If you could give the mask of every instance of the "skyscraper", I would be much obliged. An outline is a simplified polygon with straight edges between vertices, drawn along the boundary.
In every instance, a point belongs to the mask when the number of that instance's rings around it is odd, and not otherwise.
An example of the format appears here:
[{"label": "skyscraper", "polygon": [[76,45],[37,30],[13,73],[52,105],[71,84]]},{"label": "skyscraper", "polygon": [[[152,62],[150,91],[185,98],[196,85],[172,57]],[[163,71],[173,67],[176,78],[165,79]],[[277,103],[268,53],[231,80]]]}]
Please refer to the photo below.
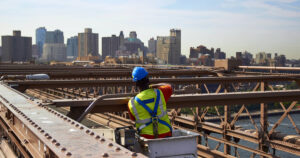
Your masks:
[{"label": "skyscraper", "polygon": [[77,58],[78,54],[78,36],[73,36],[75,37],[71,37],[67,39],[67,58],[71,60],[73,60]]},{"label": "skyscraper", "polygon": [[32,38],[30,37],[22,37],[21,35],[21,31],[13,31],[13,36],[2,36],[2,59],[0,59],[4,62],[13,62],[17,61],[17,62],[21,61],[22,62],[31,60],[32,56]]},{"label": "skyscraper", "polygon": [[236,52],[236,59],[238,60],[242,60],[242,52]]},{"label": "skyscraper", "polygon": [[131,31],[129,35],[129,38],[137,38],[137,34],[136,31]]},{"label": "skyscraper", "polygon": [[116,57],[116,51],[119,49],[120,45],[120,41],[121,41],[119,37],[115,35],[110,36],[112,37],[102,37],[102,57],[104,60],[106,56],[115,57]]},{"label": "skyscraper", "polygon": [[66,47],[64,43],[45,43],[43,49],[43,54],[42,58],[43,60],[48,62],[53,61],[60,61],[58,62],[66,61]]},{"label": "skyscraper", "polygon": [[122,46],[124,45],[124,36],[123,31],[120,31],[119,38],[119,45]]},{"label": "skyscraper", "polygon": [[157,40],[154,39],[154,38],[150,38],[152,39],[148,40],[148,52],[154,54],[156,57],[156,50],[157,44]]},{"label": "skyscraper", "polygon": [[36,31],[36,46],[37,44],[38,57],[41,57],[43,52],[43,45],[45,41],[46,34],[46,30],[47,31],[45,27],[39,27],[41,28],[37,28]]},{"label": "skyscraper", "polygon": [[92,29],[90,28],[85,28],[85,32],[83,33],[78,33],[78,57],[79,59],[83,57],[88,57],[89,55],[94,56],[99,56],[98,43],[98,34],[96,33],[92,33]]},{"label": "skyscraper", "polygon": [[64,37],[63,32],[59,30],[54,30],[56,31],[47,31],[46,34],[45,39],[45,43],[64,43]]},{"label": "skyscraper", "polygon": [[0,45],[0,60],[1,62],[2,52],[2,47]]},{"label": "skyscraper", "polygon": [[214,59],[225,59],[226,57],[226,53],[222,52],[220,48],[217,48],[215,53],[214,54]]},{"label": "skyscraper", "polygon": [[32,58],[37,59],[40,57],[39,54],[37,45],[32,45]]},{"label": "skyscraper", "polygon": [[147,51],[145,51],[144,43],[138,38],[137,37],[137,33],[135,31],[131,31],[128,38],[125,38],[124,43],[124,47],[126,50],[126,51],[130,52],[131,56],[133,54],[137,55],[142,51],[143,53]]},{"label": "skyscraper", "polygon": [[270,66],[271,56],[271,54],[270,53],[260,52],[257,54],[256,53],[255,63],[258,65],[266,66]]},{"label": "skyscraper", "polygon": [[45,61],[49,62],[50,61],[66,61],[66,47],[64,43],[64,35],[62,31],[58,30],[53,30],[55,31],[46,31],[45,41],[43,47],[43,51],[42,60]]},{"label": "skyscraper", "polygon": [[180,64],[181,48],[181,30],[171,29],[170,32],[170,36],[158,36],[157,39],[157,50],[156,48],[157,53],[157,57],[162,60],[167,64],[176,64],[174,65]]},{"label": "skyscraper", "polygon": [[200,58],[202,55],[209,54],[211,58],[212,57],[214,56],[214,50],[213,48],[209,49],[206,47],[202,45],[197,46],[196,48],[192,47],[190,47],[190,53],[189,58]]}]

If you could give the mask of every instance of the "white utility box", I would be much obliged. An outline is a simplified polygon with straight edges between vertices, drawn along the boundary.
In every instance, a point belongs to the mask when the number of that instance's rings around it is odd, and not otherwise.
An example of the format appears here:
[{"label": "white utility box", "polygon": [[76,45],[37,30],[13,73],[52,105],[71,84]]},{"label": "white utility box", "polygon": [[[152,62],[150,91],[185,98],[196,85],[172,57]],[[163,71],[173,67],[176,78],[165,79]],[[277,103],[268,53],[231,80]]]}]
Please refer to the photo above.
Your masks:
[{"label": "white utility box", "polygon": [[141,141],[148,146],[147,156],[151,158],[194,158],[198,157],[197,154],[197,138],[199,134],[192,132],[184,130],[173,130],[172,134],[173,136],[172,137],[155,139],[147,139],[143,137],[140,137],[140,141]]}]

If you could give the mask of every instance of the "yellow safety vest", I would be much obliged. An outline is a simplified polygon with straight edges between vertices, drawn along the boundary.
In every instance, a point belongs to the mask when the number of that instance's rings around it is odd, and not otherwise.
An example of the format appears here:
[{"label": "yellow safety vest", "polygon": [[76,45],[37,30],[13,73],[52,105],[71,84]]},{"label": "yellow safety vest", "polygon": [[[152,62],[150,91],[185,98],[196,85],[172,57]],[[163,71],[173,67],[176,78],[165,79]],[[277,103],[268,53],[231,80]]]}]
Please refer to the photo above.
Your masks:
[{"label": "yellow safety vest", "polygon": [[129,109],[132,115],[135,117],[136,121],[136,127],[139,133],[140,134],[155,135],[153,127],[154,122],[156,122],[158,126],[157,125],[157,129],[158,135],[170,132],[172,129],[168,115],[167,116],[166,104],[163,93],[158,89],[147,89],[138,94],[137,96],[132,98],[129,102]]}]

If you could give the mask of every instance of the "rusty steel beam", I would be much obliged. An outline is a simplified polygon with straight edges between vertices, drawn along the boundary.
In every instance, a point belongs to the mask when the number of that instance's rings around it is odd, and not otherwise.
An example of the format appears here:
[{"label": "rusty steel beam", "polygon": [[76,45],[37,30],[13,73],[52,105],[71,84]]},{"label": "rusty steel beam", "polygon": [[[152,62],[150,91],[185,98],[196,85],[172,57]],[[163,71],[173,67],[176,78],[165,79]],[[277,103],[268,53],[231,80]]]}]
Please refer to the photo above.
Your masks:
[{"label": "rusty steel beam", "polygon": [[[96,116],[92,119],[97,122],[101,122],[106,125],[110,126],[114,128],[117,127],[124,126],[124,122],[127,125],[133,125],[133,121],[127,121],[123,119],[118,118],[114,118],[116,117],[110,113],[109,116],[110,117],[104,116],[108,114],[97,114],[95,115],[90,115],[89,117],[91,120],[92,116]],[[258,137],[257,133],[250,133],[245,131],[237,130],[228,130],[226,135],[252,142],[257,144],[258,142]],[[198,125],[198,130],[202,131],[205,130],[210,131],[216,133],[222,134],[223,131],[222,126],[215,124],[207,122],[203,122]],[[294,145],[289,143],[284,145],[278,146],[277,143],[274,144],[273,140],[267,143],[270,143],[274,149],[281,150],[287,152],[292,153],[297,155],[299,147],[295,146]],[[184,119],[185,118],[176,117],[175,120],[178,123],[182,126],[183,125],[188,128],[193,129],[194,123],[192,120]],[[209,151],[204,151],[210,153],[214,155],[219,153],[212,152],[215,150],[211,150]],[[202,153],[203,154],[203,150],[198,149],[198,153]],[[248,150],[245,147],[244,150]],[[190,125],[188,126],[185,125]]]},{"label": "rusty steel beam", "polygon": [[275,67],[259,66],[239,66],[240,69],[244,69],[255,70],[265,70],[280,71],[300,71],[300,67]]},{"label": "rusty steel beam", "polygon": [[[266,103],[282,101],[296,101],[300,100],[300,90],[286,90],[282,91],[250,92],[245,92],[223,93],[217,94],[213,93],[209,94],[204,94],[182,95],[174,95],[169,99],[168,104],[168,108],[170,109],[186,107],[197,107],[195,106],[202,107],[206,106],[227,105],[247,104],[258,103]],[[110,99],[104,99],[102,102],[98,103],[92,111],[92,113],[107,112],[115,112],[126,111],[127,105],[129,98],[112,98]],[[52,104],[58,106],[75,106],[73,107],[88,106],[94,99],[83,100],[79,100],[65,99],[63,100],[53,100]],[[132,96],[129,93],[128,96]]]},{"label": "rusty steel beam", "polygon": [[[50,80],[28,81],[6,81],[7,84],[16,86],[20,89],[37,88],[72,88],[87,87],[100,86],[98,87],[105,86],[132,86],[136,84],[130,79],[104,79],[102,80]],[[258,76],[236,77],[209,77],[187,78],[168,78],[150,79],[150,82],[154,84],[157,83],[183,84],[200,84],[204,83],[209,84],[224,83],[224,84],[228,83],[241,82],[270,82],[287,81],[291,81],[300,80],[300,76],[297,77],[293,76],[292,77],[288,76]]]},{"label": "rusty steel beam", "polygon": [[233,156],[224,154],[223,152],[216,150],[209,149],[208,147],[202,145],[198,145],[197,148],[198,152],[197,150],[197,153],[199,157],[212,158],[236,158]]},{"label": "rusty steel beam", "polygon": [[[5,71],[5,70],[0,72],[0,76],[3,75],[22,75],[40,73],[45,73],[49,75],[51,79],[60,78],[74,78],[74,77],[78,78],[82,78],[89,77],[87,78],[96,77],[131,77],[131,69],[121,70],[123,71],[117,70],[97,70],[81,69],[76,69],[74,70],[11,70]],[[167,70],[169,69],[163,70],[151,70],[150,68],[149,72],[149,76],[191,76],[208,75],[212,75],[216,76],[216,72],[211,71],[207,70],[186,70],[182,69],[176,70]]]},{"label": "rusty steel beam", "polygon": [[[22,143],[22,144],[28,151],[32,157],[83,157],[102,157],[107,155],[110,157],[132,157],[132,152],[109,140],[102,138],[90,129],[79,123],[45,106],[41,106],[40,100],[34,100],[15,90],[1,83],[0,86],[0,104],[1,108],[0,117],[5,125],[13,132]],[[145,157],[138,153],[137,157]]]}]

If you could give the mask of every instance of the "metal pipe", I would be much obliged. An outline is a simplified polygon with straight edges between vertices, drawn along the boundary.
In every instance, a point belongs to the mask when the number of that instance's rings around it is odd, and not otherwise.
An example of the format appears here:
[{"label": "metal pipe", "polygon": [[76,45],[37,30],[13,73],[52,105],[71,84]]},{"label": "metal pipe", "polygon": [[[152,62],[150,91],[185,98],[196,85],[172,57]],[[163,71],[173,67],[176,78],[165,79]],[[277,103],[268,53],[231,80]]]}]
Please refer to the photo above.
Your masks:
[{"label": "metal pipe", "polygon": [[96,103],[99,103],[105,99],[109,98],[124,97],[132,96],[136,95],[135,93],[132,93],[128,94],[120,94],[104,95],[100,96],[95,99],[85,110],[82,114],[77,120],[79,122],[81,122],[87,114],[91,112],[93,108],[98,104]]}]

